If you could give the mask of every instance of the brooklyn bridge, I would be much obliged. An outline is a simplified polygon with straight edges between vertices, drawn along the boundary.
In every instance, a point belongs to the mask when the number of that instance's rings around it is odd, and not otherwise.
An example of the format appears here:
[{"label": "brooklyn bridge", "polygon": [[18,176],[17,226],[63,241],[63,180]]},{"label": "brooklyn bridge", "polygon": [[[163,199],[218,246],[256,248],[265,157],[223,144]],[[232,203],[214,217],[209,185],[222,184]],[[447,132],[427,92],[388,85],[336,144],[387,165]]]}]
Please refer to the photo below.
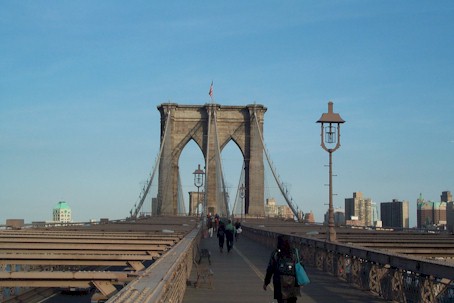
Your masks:
[{"label": "brooklyn bridge", "polygon": [[[453,235],[446,233],[362,229],[345,226],[310,224],[303,220],[304,210],[298,208],[289,190],[281,180],[266,148],[263,133],[264,118],[267,108],[259,103],[243,106],[223,106],[218,104],[188,105],[167,103],[157,106],[161,116],[160,148],[152,171],[136,202],[125,217],[94,222],[75,222],[62,224],[3,226],[0,232],[0,302],[199,302],[206,301],[229,302],[273,302],[273,290],[262,290],[266,267],[278,235],[284,235],[298,251],[312,282],[301,289],[303,302],[454,302]],[[189,141],[194,141],[201,151],[206,162],[193,173],[197,192],[190,192],[189,204],[185,203],[179,168],[180,155]],[[222,221],[233,220],[241,222],[242,232],[230,253],[219,251],[215,233],[212,238],[207,231],[207,217],[216,213]],[[231,140],[237,145],[244,159],[238,185],[233,195],[227,190],[224,178],[221,151]],[[278,195],[291,212],[291,220],[270,217],[266,211],[266,202]],[[270,193],[266,189],[265,182],[273,182],[276,193]]]}]

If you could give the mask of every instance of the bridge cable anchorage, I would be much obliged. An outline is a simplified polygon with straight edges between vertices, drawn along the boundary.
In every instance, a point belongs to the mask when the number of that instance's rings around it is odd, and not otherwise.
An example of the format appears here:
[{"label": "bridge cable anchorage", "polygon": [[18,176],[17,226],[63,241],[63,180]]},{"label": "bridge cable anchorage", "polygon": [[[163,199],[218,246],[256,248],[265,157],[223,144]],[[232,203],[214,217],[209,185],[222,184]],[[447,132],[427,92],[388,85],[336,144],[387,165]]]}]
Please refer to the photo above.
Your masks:
[{"label": "bridge cable anchorage", "polygon": [[147,183],[142,193],[141,194],[140,202],[139,202],[131,216],[132,218],[136,219],[142,207],[150,189],[156,174],[157,168],[159,164],[167,136],[169,122],[170,120],[170,108],[168,114],[167,112],[167,117],[163,136],[163,140],[162,140],[159,153],[156,159],[152,174]]},{"label": "bridge cable anchorage", "polygon": [[285,199],[288,205],[292,211],[295,217],[298,219],[298,214],[297,209],[294,204],[292,199],[288,194],[288,190],[285,189],[283,183],[280,179],[278,175],[274,166],[273,165],[265,145],[261,130],[258,121],[258,119],[255,108],[253,114],[253,116],[259,133],[259,137],[262,144],[262,147],[266,157],[269,166],[271,170],[273,176],[278,186],[281,193]]}]

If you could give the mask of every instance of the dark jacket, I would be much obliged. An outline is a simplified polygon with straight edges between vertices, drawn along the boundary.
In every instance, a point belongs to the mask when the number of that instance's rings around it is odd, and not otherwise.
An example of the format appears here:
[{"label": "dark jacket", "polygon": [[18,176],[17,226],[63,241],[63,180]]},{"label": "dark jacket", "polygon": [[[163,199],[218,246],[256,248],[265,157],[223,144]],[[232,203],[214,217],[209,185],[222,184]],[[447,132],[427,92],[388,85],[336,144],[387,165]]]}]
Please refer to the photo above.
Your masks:
[{"label": "dark jacket", "polygon": [[295,275],[294,266],[297,261],[296,255],[293,251],[289,256],[285,256],[280,252],[281,251],[277,249],[272,252],[267,269],[264,283],[268,286],[273,276],[274,298],[277,299],[284,299],[295,298],[301,296],[300,291],[300,287],[296,283],[296,279]]}]

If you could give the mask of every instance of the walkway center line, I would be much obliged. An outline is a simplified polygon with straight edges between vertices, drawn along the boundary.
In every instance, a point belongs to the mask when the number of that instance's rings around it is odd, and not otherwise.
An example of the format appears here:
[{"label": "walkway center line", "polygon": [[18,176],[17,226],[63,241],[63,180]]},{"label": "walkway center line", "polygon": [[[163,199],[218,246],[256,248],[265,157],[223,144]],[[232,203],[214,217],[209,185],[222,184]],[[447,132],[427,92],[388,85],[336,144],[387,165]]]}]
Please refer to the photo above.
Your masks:
[{"label": "walkway center line", "polygon": [[[254,271],[261,281],[264,281],[264,276],[257,267],[252,264],[252,262],[237,249],[235,245],[233,248],[238,254],[246,263],[250,268]],[[274,291],[274,288],[272,284],[270,284],[270,287],[271,291]]]}]

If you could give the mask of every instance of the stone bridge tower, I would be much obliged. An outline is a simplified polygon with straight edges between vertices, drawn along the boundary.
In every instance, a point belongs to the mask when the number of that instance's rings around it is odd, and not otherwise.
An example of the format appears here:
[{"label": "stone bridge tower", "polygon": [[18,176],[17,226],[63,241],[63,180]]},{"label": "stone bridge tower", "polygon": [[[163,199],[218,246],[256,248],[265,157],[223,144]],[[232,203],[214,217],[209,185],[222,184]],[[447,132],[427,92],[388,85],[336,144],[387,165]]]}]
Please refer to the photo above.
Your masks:
[{"label": "stone bridge tower", "polygon": [[[218,205],[216,190],[216,163],[215,159],[217,144],[221,151],[231,139],[237,144],[243,156],[245,169],[245,214],[257,216],[264,216],[264,176],[263,147],[260,135],[263,131],[264,115],[267,109],[262,105],[256,104],[244,106],[222,106],[218,104],[192,105],[183,105],[172,103],[166,103],[158,106],[161,116],[161,145],[162,149],[159,168],[159,181],[157,214],[177,215],[178,185],[178,162],[182,151],[190,140],[194,140],[203,153],[205,161],[206,179],[205,192],[207,211],[224,215]],[[166,120],[169,123],[165,140],[164,135]]]}]

